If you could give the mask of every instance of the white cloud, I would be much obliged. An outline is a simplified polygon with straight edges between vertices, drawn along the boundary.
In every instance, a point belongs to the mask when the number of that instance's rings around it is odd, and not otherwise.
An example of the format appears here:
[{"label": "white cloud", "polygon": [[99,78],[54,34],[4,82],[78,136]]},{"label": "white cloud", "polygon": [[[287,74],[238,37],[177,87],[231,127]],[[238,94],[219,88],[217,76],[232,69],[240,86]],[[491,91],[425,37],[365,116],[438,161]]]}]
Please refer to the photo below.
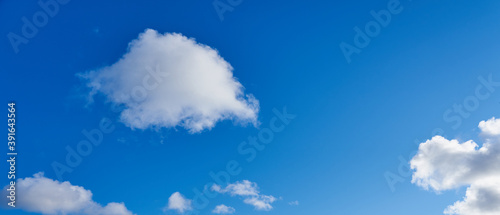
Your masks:
[{"label": "white cloud", "polygon": [[224,188],[218,185],[214,185],[210,188],[214,191],[221,193],[228,193],[232,196],[240,196],[244,197],[243,202],[247,204],[253,205],[256,210],[261,210],[268,211],[274,208],[270,205],[277,200],[274,196],[268,195],[261,195],[259,189],[256,183],[245,180],[242,181],[237,182],[228,185]]},{"label": "white cloud", "polygon": [[277,200],[275,197],[268,195],[256,195],[258,196],[253,196],[244,199],[244,203],[248,204],[253,205],[256,210],[261,210],[268,211],[272,209],[273,209],[272,205],[270,204]]},{"label": "white cloud", "polygon": [[148,29],[137,38],[129,44],[128,51],[122,58],[112,65],[82,74],[79,76],[87,81],[87,86],[91,89],[90,98],[99,93],[105,96],[111,103],[123,107],[120,117],[123,123],[132,128],[144,129],[152,127],[173,127],[180,126],[194,133],[213,128],[218,121],[230,119],[242,124],[251,123],[256,124],[259,107],[258,101],[251,95],[245,95],[243,91],[244,87],[233,77],[232,66],[220,56],[217,51],[208,46],[197,43],[194,39],[186,37],[180,34],[160,34],[154,30]]},{"label": "white cloud", "polygon": [[167,206],[164,209],[164,211],[169,210],[175,210],[179,213],[184,213],[184,212],[192,210],[192,201],[188,199],[186,199],[183,195],[178,192],[175,192],[169,197]]},{"label": "white cloud", "polygon": [[498,120],[493,117],[489,120],[485,121],[481,121],[479,124],[479,128],[482,130],[484,135],[489,136],[496,136],[500,135],[500,120]]},{"label": "white cloud", "polygon": [[212,209],[212,213],[219,214],[231,214],[235,212],[235,209],[233,207],[227,206],[223,204],[219,205],[217,205],[214,209],[213,211]]},{"label": "white cloud", "polygon": [[468,186],[465,198],[446,209],[444,214],[471,215],[487,215],[500,214],[500,133],[499,131],[500,119],[493,118],[489,120],[480,122],[479,126],[482,135],[487,137],[484,144],[481,147],[472,140],[461,143],[457,140],[448,140],[440,136],[435,136],[432,139],[420,144],[418,153],[410,162],[412,170],[415,170],[413,174],[412,182],[426,189],[431,189],[437,192],[458,188],[464,186]]},{"label": "white cloud", "polygon": [[224,189],[221,189],[219,185],[215,185],[212,187],[218,187],[218,188],[213,190],[220,192],[221,193],[229,193],[233,196],[236,195],[243,196],[258,195],[259,191],[258,192],[258,187],[256,183],[248,181],[249,180],[244,180],[240,182],[239,181],[232,184],[228,184]]},{"label": "white cloud", "polygon": [[[16,197],[16,208],[22,209],[26,211],[50,215],[57,214],[77,214],[100,215],[132,215],[133,213],[128,210],[123,203],[110,203],[105,206],[104,207],[92,200],[92,192],[83,188],[84,187],[72,185],[68,182],[61,182],[44,177],[42,173],[38,173],[31,177],[25,177],[27,178],[17,180],[16,187],[17,194]],[[4,192],[8,188],[4,187]]]},{"label": "white cloud", "polygon": [[287,204],[294,206],[295,206],[299,205],[299,201],[295,200],[296,201],[292,201]]},{"label": "white cloud", "polygon": [[469,187],[466,192],[466,195],[463,201],[457,201],[454,205],[450,206],[445,210],[445,214],[452,214],[475,215],[496,215],[500,214],[500,178],[492,178],[476,182]]},{"label": "white cloud", "polygon": [[210,189],[213,191],[215,191],[220,193],[222,189],[220,185],[214,184],[213,184]]}]

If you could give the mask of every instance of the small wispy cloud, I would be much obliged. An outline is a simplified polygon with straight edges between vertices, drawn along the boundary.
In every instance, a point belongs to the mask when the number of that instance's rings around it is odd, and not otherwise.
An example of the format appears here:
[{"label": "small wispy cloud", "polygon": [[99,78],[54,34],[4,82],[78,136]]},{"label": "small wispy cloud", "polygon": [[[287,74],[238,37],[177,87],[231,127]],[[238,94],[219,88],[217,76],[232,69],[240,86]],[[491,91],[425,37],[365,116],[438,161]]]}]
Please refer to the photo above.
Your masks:
[{"label": "small wispy cloud", "polygon": [[177,211],[177,212],[182,214],[183,213],[192,210],[192,202],[191,200],[186,198],[181,194],[179,192],[175,192],[169,197],[167,205],[163,208],[164,213],[165,212],[168,210],[172,210]]},{"label": "small wispy cloud", "polygon": [[217,205],[212,211],[212,213],[217,214],[232,214],[236,211],[233,207],[227,206],[223,204],[219,205]]},{"label": "small wispy cloud", "polygon": [[260,194],[259,188],[256,183],[246,180],[242,180],[244,181],[239,181],[232,184],[228,184],[224,189],[219,185],[214,184],[211,188],[214,191],[221,193],[227,193],[233,196],[240,196],[244,198],[243,201],[245,203],[253,206],[257,210],[269,211],[274,208],[270,205],[278,199],[273,196],[269,195],[264,195]]}]

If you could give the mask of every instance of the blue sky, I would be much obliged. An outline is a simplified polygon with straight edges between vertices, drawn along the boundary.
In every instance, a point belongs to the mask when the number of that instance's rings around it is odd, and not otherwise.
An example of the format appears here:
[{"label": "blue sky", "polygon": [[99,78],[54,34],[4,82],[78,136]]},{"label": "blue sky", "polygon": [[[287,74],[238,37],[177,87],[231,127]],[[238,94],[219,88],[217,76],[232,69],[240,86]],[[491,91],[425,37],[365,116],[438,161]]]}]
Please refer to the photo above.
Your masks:
[{"label": "blue sky", "polygon": [[[500,32],[497,21],[500,17],[500,1],[400,1],[400,13],[391,15],[391,21],[357,54],[351,55],[349,64],[339,46],[343,42],[353,45],[356,25],[362,29],[373,19],[369,11],[387,10],[389,1],[255,1],[243,1],[219,17],[212,1],[81,1],[73,0],[59,8],[58,12],[25,44],[19,44],[17,54],[6,35],[0,41],[0,56],[3,74],[1,87],[3,103],[14,100],[17,104],[17,178],[33,177],[36,172],[44,172],[44,177],[59,180],[51,164],[65,161],[67,145],[74,148],[86,138],[81,131],[96,129],[103,118],[109,119],[115,129],[104,136],[101,144],[93,149],[71,173],[64,173],[62,179],[91,191],[94,201],[102,205],[112,202],[122,202],[135,214],[177,214],[175,210],[162,211],[173,193],[178,192],[188,199],[194,198],[193,187],[203,191],[204,185],[213,181],[209,173],[224,170],[230,160],[240,163],[241,173],[231,177],[231,183],[248,180],[257,184],[262,195],[271,195],[277,198],[270,211],[261,211],[243,202],[245,197],[222,194],[210,199],[208,206],[200,210],[200,214],[209,214],[216,205],[224,204],[234,207],[237,214],[375,214],[398,215],[442,214],[446,207],[463,198],[466,186],[435,194],[411,183],[411,175],[401,175],[398,171],[399,165],[408,163],[420,143],[434,136],[433,129],[443,131],[445,137],[479,141],[477,125],[480,121],[500,116],[500,92],[493,90],[463,117],[460,124],[442,116],[456,104],[464,104],[484,79],[500,80],[499,68]],[[132,128],[123,122],[104,95],[96,95],[92,104],[85,100],[89,90],[78,75],[115,64],[127,51],[128,44],[147,29],[155,29],[159,34],[180,33],[212,48],[234,68],[233,75],[244,88],[244,94],[251,94],[259,101],[258,126],[223,119],[211,128],[192,134],[185,127]],[[268,127],[275,114],[272,109],[282,111],[284,107],[291,114],[296,115],[250,163],[238,150],[239,144]],[[41,8],[36,1],[1,1],[0,6],[0,35],[22,34],[23,16],[31,19]],[[384,175],[392,172],[403,180],[391,189]],[[9,214],[33,214],[22,210],[4,210]],[[2,176],[0,183],[6,185],[10,181]],[[1,166],[0,171],[8,173],[6,164]],[[456,118],[459,114],[453,112],[448,116]],[[289,205],[293,201],[298,201],[299,205]],[[2,157],[7,150],[2,146]]]}]

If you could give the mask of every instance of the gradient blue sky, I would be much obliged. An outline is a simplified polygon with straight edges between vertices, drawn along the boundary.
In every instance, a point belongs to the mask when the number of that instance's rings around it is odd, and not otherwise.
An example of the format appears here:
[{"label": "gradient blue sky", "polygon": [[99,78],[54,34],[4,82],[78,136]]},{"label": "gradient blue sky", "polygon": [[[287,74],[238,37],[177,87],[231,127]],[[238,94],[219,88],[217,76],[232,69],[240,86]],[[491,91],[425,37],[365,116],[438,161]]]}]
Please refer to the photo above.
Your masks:
[{"label": "gradient blue sky", "polygon": [[[387,0],[321,1],[244,1],[220,20],[211,1],[82,1],[74,0],[66,5],[26,44],[21,44],[16,55],[6,36],[9,32],[20,34],[23,16],[32,17],[40,8],[35,1],[0,1],[0,36],[0,59],[3,77],[0,87],[3,102],[17,101],[18,177],[28,177],[43,171],[47,178],[57,178],[50,163],[64,161],[67,145],[74,146],[84,138],[80,131],[96,128],[102,116],[115,121],[116,130],[104,137],[104,141],[71,173],[64,175],[63,179],[92,191],[97,203],[124,202],[128,209],[138,214],[163,214],[162,210],[172,193],[178,191],[190,199],[193,195],[192,188],[202,189],[211,179],[208,172],[223,170],[229,160],[239,161],[244,170],[231,181],[249,180],[257,183],[263,193],[283,198],[273,204],[274,209],[268,212],[256,211],[236,198],[220,195],[200,214],[208,214],[215,205],[223,203],[235,207],[238,214],[362,214],[407,215],[442,214],[444,208],[463,197],[465,190],[461,189],[436,195],[410,183],[411,177],[406,177],[391,190],[383,174],[389,171],[397,174],[401,156],[408,160],[418,146],[414,139],[423,141],[432,137],[433,128],[441,128],[449,138],[469,139],[476,137],[478,121],[500,116],[500,92],[494,92],[456,129],[442,117],[445,111],[474,93],[480,76],[500,80],[499,39],[500,1],[401,1],[402,11],[358,54],[353,54],[351,63],[347,63],[339,47],[342,41],[352,44],[356,26],[362,27],[373,19],[369,12],[387,8]],[[126,51],[128,43],[147,28],[154,29],[161,33],[178,32],[218,50],[220,55],[234,67],[234,75],[243,86],[260,101],[259,120],[264,128],[273,116],[272,108],[283,109],[298,116],[249,164],[237,151],[238,144],[259,132],[256,127],[235,125],[229,121],[220,122],[212,130],[192,135],[183,129],[133,130],[118,122],[118,116],[101,99],[86,108],[82,93],[82,84],[75,74],[115,63]],[[9,214],[31,214],[18,210],[1,212]],[[0,177],[0,184],[8,184],[7,177]],[[297,200],[301,203],[293,207],[287,203]],[[0,171],[7,172],[7,166],[2,164]],[[3,158],[7,147],[1,147]]]}]

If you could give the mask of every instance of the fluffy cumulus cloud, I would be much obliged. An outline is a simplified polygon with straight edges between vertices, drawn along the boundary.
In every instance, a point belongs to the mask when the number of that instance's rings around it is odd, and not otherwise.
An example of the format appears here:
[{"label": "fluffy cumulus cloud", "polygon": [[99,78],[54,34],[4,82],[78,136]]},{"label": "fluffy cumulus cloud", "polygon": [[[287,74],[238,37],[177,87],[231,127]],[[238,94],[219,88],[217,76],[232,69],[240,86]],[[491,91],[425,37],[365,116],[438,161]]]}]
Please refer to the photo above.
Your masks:
[{"label": "fluffy cumulus cloud", "polygon": [[235,210],[233,207],[227,206],[223,204],[219,205],[217,205],[212,211],[212,213],[219,214],[232,214],[236,211]]},{"label": "fluffy cumulus cloud", "polygon": [[482,121],[479,123],[479,127],[482,131],[484,135],[489,136],[496,136],[500,135],[500,120],[495,120],[495,118],[493,118],[491,119],[486,121]]},{"label": "fluffy cumulus cloud", "polygon": [[440,136],[435,136],[432,139],[420,144],[417,155],[410,161],[411,167],[414,171],[413,175],[412,182],[425,189],[429,189],[439,192],[447,190],[454,189],[464,186],[468,186],[464,199],[456,202],[444,211],[445,214],[468,215],[496,215],[500,214],[500,119],[493,118],[486,121],[481,121],[478,125],[481,130],[481,136],[485,137],[485,142],[480,146],[471,140],[462,143],[457,140],[449,140]]},{"label": "fluffy cumulus cloud", "polygon": [[465,197],[463,201],[457,201],[454,205],[450,206],[446,209],[445,214],[475,215],[496,215],[500,214],[500,178],[497,177],[496,179],[486,179],[482,181],[479,181],[473,184],[467,189]]},{"label": "fluffy cumulus cloud", "polygon": [[123,108],[120,117],[122,122],[132,128],[144,129],[152,127],[182,127],[193,133],[200,132],[205,129],[211,129],[219,121],[229,119],[242,124],[257,123],[257,115],[259,108],[259,103],[252,95],[244,93],[242,84],[233,77],[233,67],[221,57],[217,51],[208,46],[197,43],[194,39],[186,37],[180,34],[160,34],[154,30],[148,29],[136,39],[130,42],[127,53],[123,55],[121,59],[109,66],[85,73],[79,76],[84,79],[91,90],[90,99],[96,94],[102,94],[113,104]]},{"label": "fluffy cumulus cloud", "polygon": [[84,187],[72,185],[68,182],[61,182],[44,177],[43,173],[38,173],[31,177],[27,177],[23,179],[19,179],[16,184],[16,189],[17,193],[16,198],[17,208],[27,211],[32,212],[50,215],[60,214],[97,215],[132,215],[133,213],[128,210],[123,203],[110,203],[105,206],[100,205],[92,200],[92,192],[83,188]]},{"label": "fluffy cumulus cloud", "polygon": [[243,202],[247,204],[253,205],[256,210],[268,211],[274,208],[270,205],[278,199],[273,196],[269,195],[261,195],[259,189],[256,183],[245,180],[242,181],[236,182],[232,184],[228,184],[225,188],[215,184],[210,188],[214,191],[221,193],[227,193],[233,196],[239,196],[244,197]]},{"label": "fluffy cumulus cloud", "polygon": [[174,210],[181,214],[186,212],[192,210],[192,201],[186,198],[181,194],[179,192],[175,192],[169,197],[167,206],[163,209],[165,211],[170,210]]}]

